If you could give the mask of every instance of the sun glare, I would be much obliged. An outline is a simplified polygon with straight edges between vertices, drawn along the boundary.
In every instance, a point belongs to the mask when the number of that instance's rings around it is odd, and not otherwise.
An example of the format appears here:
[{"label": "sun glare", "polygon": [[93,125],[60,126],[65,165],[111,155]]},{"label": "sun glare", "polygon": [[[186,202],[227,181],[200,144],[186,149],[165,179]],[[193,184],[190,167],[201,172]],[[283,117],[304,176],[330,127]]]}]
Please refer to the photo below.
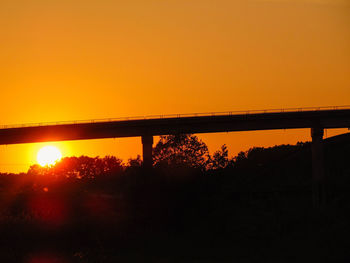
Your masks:
[{"label": "sun glare", "polygon": [[53,165],[62,158],[62,155],[60,151],[57,147],[51,146],[43,146],[39,151],[37,155],[37,162],[42,166]]}]

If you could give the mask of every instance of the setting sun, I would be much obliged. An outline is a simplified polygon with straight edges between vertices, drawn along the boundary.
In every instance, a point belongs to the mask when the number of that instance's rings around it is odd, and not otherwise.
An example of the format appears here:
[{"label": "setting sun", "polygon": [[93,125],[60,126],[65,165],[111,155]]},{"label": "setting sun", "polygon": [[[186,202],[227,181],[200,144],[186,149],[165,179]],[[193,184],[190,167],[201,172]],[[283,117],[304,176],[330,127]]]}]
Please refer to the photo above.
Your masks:
[{"label": "setting sun", "polygon": [[57,147],[51,146],[43,146],[39,151],[37,155],[37,161],[41,166],[52,165],[54,164],[62,158],[62,155],[60,151]]}]

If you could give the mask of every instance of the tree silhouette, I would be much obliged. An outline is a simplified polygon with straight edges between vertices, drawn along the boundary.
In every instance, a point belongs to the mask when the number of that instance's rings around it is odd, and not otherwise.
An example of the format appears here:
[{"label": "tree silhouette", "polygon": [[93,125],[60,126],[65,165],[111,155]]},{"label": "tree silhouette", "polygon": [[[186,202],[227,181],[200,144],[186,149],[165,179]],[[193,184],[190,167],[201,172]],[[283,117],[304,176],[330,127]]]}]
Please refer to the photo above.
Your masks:
[{"label": "tree silhouette", "polygon": [[208,148],[206,144],[200,140],[196,136],[188,134],[181,134],[177,135],[160,136],[159,141],[153,150],[153,158],[154,166],[175,166],[179,167],[184,166],[195,168],[206,169],[207,163],[208,165],[209,155]]},{"label": "tree silhouette", "polygon": [[231,168],[233,165],[233,160],[228,158],[228,150],[226,144],[222,145],[220,150],[216,151],[210,159],[208,163],[208,168],[211,169],[222,169],[226,168],[230,166]]},{"label": "tree silhouette", "polygon": [[126,166],[133,168],[137,168],[135,167],[140,168],[142,165],[142,160],[140,155],[136,155],[138,156],[135,158],[130,158],[128,161],[128,165]]},{"label": "tree silhouette", "polygon": [[29,175],[43,175],[47,174],[48,170],[48,168],[47,167],[43,167],[38,164],[33,164],[35,165],[31,165],[27,173]]},{"label": "tree silhouette", "polygon": [[36,164],[31,166],[28,171],[28,174],[33,175],[48,175],[61,176],[80,179],[83,178],[93,178],[97,176],[114,174],[123,171],[124,167],[121,159],[119,159],[113,156],[106,156],[103,158],[97,157],[93,157],[95,158],[84,156],[76,157],[67,157],[63,158],[53,166],[42,167]]},{"label": "tree silhouette", "polygon": [[100,159],[101,163],[99,164],[103,167],[101,169],[103,173],[107,174],[111,174],[116,173],[123,171],[124,168],[122,160],[114,156],[106,156],[102,159]]}]

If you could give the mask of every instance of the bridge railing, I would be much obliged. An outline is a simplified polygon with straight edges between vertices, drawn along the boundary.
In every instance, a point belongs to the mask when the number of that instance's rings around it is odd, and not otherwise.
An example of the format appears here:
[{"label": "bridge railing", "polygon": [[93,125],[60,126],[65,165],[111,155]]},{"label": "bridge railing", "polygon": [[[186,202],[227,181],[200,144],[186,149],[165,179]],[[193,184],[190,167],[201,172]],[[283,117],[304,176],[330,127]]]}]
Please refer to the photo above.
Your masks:
[{"label": "bridge railing", "polygon": [[175,114],[155,115],[137,116],[127,117],[111,118],[91,119],[85,120],[63,121],[53,122],[31,123],[22,124],[4,125],[0,125],[0,129],[19,128],[29,127],[52,126],[57,125],[80,124],[111,122],[117,121],[140,120],[160,119],[169,118],[176,118],[195,117],[218,116],[243,115],[273,113],[295,112],[318,111],[339,110],[343,110],[350,109],[350,105],[344,105],[342,106],[333,106],[311,107],[290,108],[280,109],[248,110],[234,111],[212,112],[191,113],[185,114]]}]

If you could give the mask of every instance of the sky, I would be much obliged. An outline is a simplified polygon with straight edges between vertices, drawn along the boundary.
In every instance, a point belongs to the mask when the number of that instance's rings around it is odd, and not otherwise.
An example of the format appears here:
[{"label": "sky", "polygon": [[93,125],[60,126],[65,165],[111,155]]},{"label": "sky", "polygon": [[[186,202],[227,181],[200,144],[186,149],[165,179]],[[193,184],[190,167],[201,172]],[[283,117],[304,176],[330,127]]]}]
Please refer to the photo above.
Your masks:
[{"label": "sky", "polygon": [[[350,0],[130,0],[126,1],[108,0],[0,0],[0,125],[106,118],[161,114],[227,111],[316,106],[350,105]],[[255,146],[270,146],[310,140],[310,132],[306,130],[284,130],[200,135],[212,153],[225,143],[231,156]],[[141,153],[141,138],[136,138],[97,140],[49,143],[58,147],[64,156],[81,155],[96,156],[115,155],[125,160]],[[0,172],[14,172],[27,171],[30,165],[36,163],[36,152],[47,143],[0,146]],[[325,137],[348,131],[344,130],[328,130]]]}]

